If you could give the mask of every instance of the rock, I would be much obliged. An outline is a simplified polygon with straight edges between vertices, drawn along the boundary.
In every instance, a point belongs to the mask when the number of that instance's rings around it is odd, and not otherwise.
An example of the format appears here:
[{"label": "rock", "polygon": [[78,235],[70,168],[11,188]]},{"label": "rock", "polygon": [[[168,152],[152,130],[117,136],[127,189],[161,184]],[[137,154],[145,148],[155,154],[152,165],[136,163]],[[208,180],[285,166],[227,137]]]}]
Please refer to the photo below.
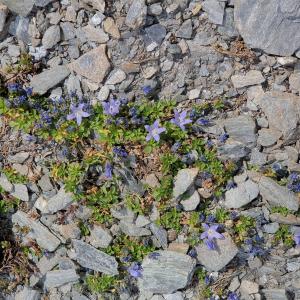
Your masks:
[{"label": "rock", "polygon": [[207,270],[212,271],[219,271],[225,267],[236,255],[238,253],[238,249],[232,240],[229,234],[224,233],[225,239],[222,240],[217,238],[216,242],[217,250],[209,250],[204,243],[196,247],[197,253],[197,257],[199,261]]},{"label": "rock", "polygon": [[[62,22],[61,21],[60,26],[62,30],[62,38],[64,41],[68,41],[74,39],[76,35],[75,28],[73,24],[69,22]],[[86,38],[85,31],[84,33],[83,29],[80,29],[82,33],[82,36],[80,36],[80,40]]]},{"label": "rock", "polygon": [[184,297],[182,292],[176,292],[176,293],[164,295],[164,299],[167,300],[184,300]]},{"label": "rock", "polygon": [[265,80],[265,79],[260,71],[254,70],[250,70],[249,72],[244,75],[233,75],[231,78],[234,88],[238,89],[241,88],[255,85],[263,83]]},{"label": "rock", "polygon": [[160,186],[160,184],[158,179],[154,173],[150,173],[152,174],[146,174],[145,179],[144,177],[142,182],[146,185],[152,188],[156,188]]},{"label": "rock", "polygon": [[247,180],[247,181],[241,183],[235,188],[226,191],[225,196],[225,200],[224,205],[228,208],[239,208],[244,206],[253,201],[258,196],[259,192],[258,185],[252,181],[251,180]]},{"label": "rock", "polygon": [[45,276],[44,284],[44,288],[48,290],[70,283],[73,283],[78,282],[79,277],[74,269],[70,269],[66,270],[55,270],[47,272]]},{"label": "rock", "polygon": [[138,215],[137,219],[136,217],[135,225],[138,227],[144,227],[150,224],[151,222],[148,217],[146,217],[143,215]]},{"label": "rock", "polygon": [[159,255],[156,259],[152,259],[148,257],[144,258],[142,265],[143,270],[142,277],[138,279],[138,284],[140,291],[146,292],[145,291],[154,293],[163,294],[169,294],[186,287],[190,282],[192,278],[196,264],[196,261],[189,256],[180,253],[169,251],[156,251]]},{"label": "rock", "polygon": [[75,260],[83,267],[106,274],[111,275],[118,275],[118,264],[114,257],[110,256],[103,252],[98,250],[90,245],[79,240],[73,240],[73,245],[75,252]]},{"label": "rock", "polygon": [[292,73],[289,78],[290,91],[291,90],[296,92],[300,92],[300,73]]},{"label": "rock", "polygon": [[38,7],[44,7],[48,5],[50,3],[54,1],[55,0],[35,0],[35,5]]},{"label": "rock", "polygon": [[275,234],[279,228],[279,224],[274,222],[275,223],[271,223],[263,225],[263,231],[270,234]]},{"label": "rock", "polygon": [[223,25],[219,25],[218,28],[218,32],[222,35],[226,35],[231,38],[234,38],[238,36],[238,32],[235,26],[234,21],[234,12],[233,8],[226,8],[224,18]]},{"label": "rock", "polygon": [[30,85],[33,89],[33,92],[42,95],[46,93],[50,89],[54,87],[64,80],[70,73],[70,71],[64,66],[55,66],[48,70],[46,70],[41,73],[37,75],[35,75],[31,78]]},{"label": "rock", "polygon": [[189,248],[189,244],[185,243],[181,243],[173,242],[168,245],[168,250],[171,251],[177,252],[185,254],[187,253]]},{"label": "rock", "polygon": [[113,239],[111,235],[108,230],[105,229],[100,226],[94,225],[94,228],[90,231],[90,235],[91,236],[87,237],[87,242],[91,244],[93,246],[97,248],[106,248],[109,246]]},{"label": "rock", "polygon": [[277,61],[280,65],[285,66],[294,66],[297,62],[298,61],[297,58],[289,56],[290,57],[277,57]]},{"label": "rock", "polygon": [[160,3],[155,3],[153,4],[148,7],[148,11],[150,15],[158,16],[161,15],[162,11],[163,13],[163,9]]},{"label": "rock", "polygon": [[162,227],[160,227],[153,223],[151,223],[149,227],[157,241],[158,241],[158,246],[163,247],[161,248],[166,249],[168,246],[168,238],[167,231]]},{"label": "rock", "polygon": [[195,210],[198,205],[200,202],[200,197],[198,192],[196,190],[188,199],[184,200],[181,201],[181,205],[182,204],[185,211],[191,211]]},{"label": "rock", "polygon": [[16,198],[21,200],[22,201],[28,202],[29,200],[29,196],[27,186],[23,184],[14,184],[14,189],[12,193],[12,196]]},{"label": "rock", "polygon": [[19,292],[15,294],[15,300],[40,300],[41,298],[40,292],[36,290],[29,288],[25,286],[24,287],[21,292]]},{"label": "rock", "polygon": [[274,92],[270,92],[265,94],[262,98],[261,105],[262,109],[268,120],[270,128],[275,129],[282,132],[285,144],[289,144],[294,142],[298,140],[300,136],[300,128],[298,122],[300,116],[299,109],[299,105],[300,97],[290,94],[286,93]]},{"label": "rock", "polygon": [[257,140],[256,131],[256,125],[252,118],[248,116],[244,115],[239,116],[231,118],[225,120],[224,123],[225,128],[230,138],[242,143],[251,149],[255,147],[256,145],[256,138]]},{"label": "rock", "polygon": [[58,25],[54,25],[50,27],[49,27],[44,34],[42,41],[43,47],[46,49],[50,49],[54,47],[60,40],[61,38],[60,32],[60,28]]},{"label": "rock", "polygon": [[87,40],[91,41],[92,42],[96,42],[101,43],[99,44],[105,43],[109,40],[109,36],[100,28],[96,28],[90,25],[88,25],[82,28],[86,36]]},{"label": "rock", "polygon": [[114,85],[120,83],[126,79],[126,74],[123,70],[119,69],[116,69],[112,71],[107,80],[105,84],[108,85]]},{"label": "rock", "polygon": [[183,169],[178,172],[175,178],[174,183],[173,194],[174,198],[178,198],[180,196],[184,193],[193,185],[197,175],[198,175],[199,169],[197,168],[192,168],[190,169]]},{"label": "rock", "polygon": [[30,230],[30,236],[35,239],[38,245],[43,248],[51,252],[55,250],[60,244],[60,243],[59,239],[48,230],[41,222],[30,219],[27,214],[21,211],[17,211],[13,216],[12,214],[12,222],[17,224],[20,226],[24,227],[28,227]]},{"label": "rock", "polygon": [[16,154],[12,156],[13,155],[9,155],[8,157],[8,161],[11,163],[16,163],[23,164],[27,159],[30,155],[30,153],[28,152],[20,152]]},{"label": "rock", "polygon": [[250,160],[250,164],[254,165],[261,166],[267,163],[267,156],[266,154],[261,152],[256,148],[254,148],[251,153]]},{"label": "rock", "polygon": [[261,176],[258,180],[258,182],[260,193],[264,200],[265,200],[272,206],[278,206],[285,207],[292,211],[297,211],[299,207],[299,200],[297,196],[292,192],[288,190],[285,186],[281,186],[275,182],[275,181],[270,178],[263,176]]},{"label": "rock", "polygon": [[259,48],[270,54],[282,56],[291,56],[296,50],[300,48],[300,39],[298,23],[300,18],[300,3],[296,1],[283,0],[267,1],[260,1],[236,0],[234,7],[234,17],[236,25],[246,44],[252,48]]},{"label": "rock", "polygon": [[79,228],[76,224],[77,223],[70,223],[65,225],[53,224],[51,228],[55,231],[59,233],[63,238],[67,240],[74,239],[79,239],[81,235],[81,232]]},{"label": "rock", "polygon": [[144,25],[146,21],[147,11],[147,7],[145,3],[145,0],[133,0],[132,4],[130,6],[125,20],[125,24],[129,27],[135,30],[139,28]]},{"label": "rock", "polygon": [[7,16],[8,12],[8,10],[7,6],[3,5],[0,4],[0,35],[3,32]]},{"label": "rock", "polygon": [[266,300],[287,300],[289,299],[286,293],[286,290],[284,289],[265,289],[261,290],[261,291],[263,295],[264,295]]},{"label": "rock", "polygon": [[48,175],[43,175],[38,182],[38,184],[43,191],[45,192],[49,191],[53,189],[53,186]]},{"label": "rock", "polygon": [[247,156],[248,156],[251,151],[251,150],[242,143],[231,139],[228,139],[225,145],[220,146],[217,148],[218,154],[218,156],[222,159],[226,160],[230,159],[236,161],[237,161]]},{"label": "rock", "polygon": [[106,45],[102,45],[86,53],[80,57],[75,61],[69,65],[69,68],[74,71],[78,74],[87,78],[93,82],[97,83],[101,83],[110,70],[110,63],[106,55]]},{"label": "rock", "polygon": [[202,7],[204,11],[208,14],[208,17],[211,22],[215,24],[222,25],[224,16],[225,3],[217,0],[206,0],[202,3]]},{"label": "rock", "polygon": [[148,229],[141,227],[139,227],[134,224],[125,222],[126,221],[121,221],[119,225],[120,228],[123,233],[129,236],[139,237],[143,236],[147,236],[151,235],[150,229],[149,231]]},{"label": "rock", "polygon": [[101,12],[102,13],[106,12],[105,11],[106,3],[105,5],[105,0],[82,0],[82,2],[86,3],[86,4],[91,6],[92,8]]},{"label": "rock", "polygon": [[4,191],[9,193],[13,191],[13,186],[7,178],[5,174],[1,174],[0,179],[0,186]]},{"label": "rock", "polygon": [[201,90],[199,89],[193,89],[190,91],[189,92],[188,96],[189,100],[193,100],[199,98],[200,96]]},{"label": "rock", "polygon": [[176,37],[182,38],[189,39],[192,37],[193,32],[192,21],[191,19],[187,19],[187,20],[183,22],[183,23],[180,27],[176,33]]},{"label": "rock", "polygon": [[294,215],[290,214],[289,214],[286,216],[283,215],[279,213],[273,213],[271,214],[270,215],[270,220],[273,222],[277,222],[281,224],[294,225],[300,225],[300,218]]},{"label": "rock", "polygon": [[259,292],[259,285],[257,283],[247,280],[242,280],[240,288],[242,295],[247,295],[254,294]]},{"label": "rock", "polygon": [[265,147],[269,147],[275,145],[282,135],[281,131],[276,130],[272,129],[263,128],[257,133],[259,134],[258,136],[257,143],[262,146]]},{"label": "rock", "polygon": [[17,0],[0,0],[0,4],[2,4],[6,5],[9,9],[9,10],[18,15],[25,17],[30,13],[33,7],[34,3],[35,0],[21,0],[23,1]]},{"label": "rock", "polygon": [[146,28],[145,27],[145,32],[144,39],[146,46],[148,46],[153,43],[154,43],[158,46],[161,45],[161,44],[165,37],[167,33],[166,29],[163,25],[159,24],[155,24]]},{"label": "rock", "polygon": [[113,217],[119,220],[121,220],[125,221],[129,223],[134,221],[135,215],[135,213],[134,212],[123,205],[119,205],[119,206],[114,207],[110,210]]},{"label": "rock", "polygon": [[35,204],[35,207],[39,209],[42,213],[52,214],[60,210],[63,210],[73,202],[72,193],[69,193],[64,190],[64,188],[61,188],[58,193],[54,196],[47,200],[41,196],[42,197],[39,197]]},{"label": "rock", "polygon": [[117,39],[120,39],[121,36],[118,28],[113,18],[109,17],[104,20],[103,25],[104,30],[113,37]]}]

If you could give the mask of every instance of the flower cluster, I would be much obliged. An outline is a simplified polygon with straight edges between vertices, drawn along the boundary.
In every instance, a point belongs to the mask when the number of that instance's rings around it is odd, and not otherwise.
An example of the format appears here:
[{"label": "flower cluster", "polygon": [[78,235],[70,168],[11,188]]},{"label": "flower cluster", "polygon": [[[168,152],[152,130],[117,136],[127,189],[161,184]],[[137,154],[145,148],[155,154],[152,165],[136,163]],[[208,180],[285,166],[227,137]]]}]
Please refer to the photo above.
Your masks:
[{"label": "flower cluster", "polygon": [[300,192],[300,178],[299,174],[295,173],[291,173],[288,179],[288,183],[287,185],[288,189],[294,192]]},{"label": "flower cluster", "polygon": [[225,238],[222,234],[218,232],[219,228],[219,225],[217,224],[209,226],[208,224],[204,223],[202,225],[205,231],[201,234],[200,238],[204,241],[206,245],[209,250],[216,250],[215,238],[216,239],[225,239]]}]

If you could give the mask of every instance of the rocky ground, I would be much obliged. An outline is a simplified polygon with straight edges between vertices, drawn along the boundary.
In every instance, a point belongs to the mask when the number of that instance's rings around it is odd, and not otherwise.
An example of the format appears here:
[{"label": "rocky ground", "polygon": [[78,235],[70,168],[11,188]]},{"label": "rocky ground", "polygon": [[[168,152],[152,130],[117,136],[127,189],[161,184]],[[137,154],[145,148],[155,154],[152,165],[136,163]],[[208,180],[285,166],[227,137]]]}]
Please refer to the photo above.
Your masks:
[{"label": "rocky ground", "polygon": [[0,227],[0,298],[21,300],[98,299],[180,300],[185,299],[264,299],[271,300],[300,299],[300,221],[299,208],[300,174],[299,153],[300,119],[300,3],[296,0],[251,1],[247,0],[116,0],[0,0]]}]

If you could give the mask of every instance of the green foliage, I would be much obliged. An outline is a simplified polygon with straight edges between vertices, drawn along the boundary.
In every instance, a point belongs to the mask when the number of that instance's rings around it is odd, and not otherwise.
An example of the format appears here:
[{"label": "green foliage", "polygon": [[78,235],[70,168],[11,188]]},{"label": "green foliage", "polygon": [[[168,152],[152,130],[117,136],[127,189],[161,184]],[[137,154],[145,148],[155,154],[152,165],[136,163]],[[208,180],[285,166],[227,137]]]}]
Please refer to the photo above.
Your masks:
[{"label": "green foliage", "polygon": [[34,67],[33,61],[31,55],[27,53],[21,53],[19,62],[15,65],[11,66],[9,66],[4,70],[8,73],[28,73],[33,71]]},{"label": "green foliage", "polygon": [[247,216],[240,216],[238,221],[235,223],[233,228],[236,234],[237,234],[237,238],[241,241],[244,241],[247,237],[250,231],[250,230],[254,228],[256,224],[255,219],[252,218]]},{"label": "green foliage", "polygon": [[81,220],[78,225],[82,236],[88,236],[90,233],[89,227],[83,222]]},{"label": "green foliage", "polygon": [[6,176],[9,181],[14,184],[24,184],[28,182],[28,178],[25,176],[20,174],[15,170],[11,168],[5,168],[1,170]]},{"label": "green foliage", "polygon": [[108,247],[104,250],[107,254],[115,256],[119,258],[119,259],[124,258],[130,256],[133,262],[134,261],[142,261],[142,259],[150,253],[154,251],[155,249],[154,247],[149,245],[145,245],[141,242],[136,239],[137,238],[129,237],[128,236],[121,234],[123,235],[118,236],[114,239],[113,244]]},{"label": "green foliage", "polygon": [[277,243],[281,242],[288,247],[292,247],[294,244],[293,236],[292,235],[290,231],[290,229],[288,225],[285,225],[281,224],[279,228],[275,234],[275,242]]},{"label": "green foliage", "polygon": [[[19,199],[14,198],[10,198],[8,199],[4,199],[0,200],[0,216],[1,214],[3,215],[7,213],[12,210],[19,205],[20,201]],[[1,190],[0,192],[1,194]]]},{"label": "green foliage", "polygon": [[227,211],[223,208],[218,208],[215,213],[216,221],[219,223],[224,223],[225,221],[229,219],[229,212]]},{"label": "green foliage", "polygon": [[173,229],[177,231],[175,232],[180,232],[182,228],[182,225],[180,224],[181,220],[181,213],[176,210],[176,208],[172,208],[171,210],[166,212],[162,214],[159,220],[157,221],[158,225],[160,225],[167,229]]},{"label": "green foliage", "polygon": [[117,281],[116,277],[108,275],[102,274],[103,275],[96,274],[98,275],[88,275],[85,279],[85,285],[86,283],[88,289],[93,293],[101,293],[110,291],[114,288],[116,287]]},{"label": "green foliage", "polygon": [[271,210],[272,213],[278,213],[284,215],[282,216],[286,216],[290,214],[292,214],[294,213],[287,208],[285,207],[272,207]]},{"label": "green foliage", "polygon": [[160,160],[161,160],[163,174],[170,174],[174,175],[179,169],[183,167],[183,164],[178,156],[172,153],[165,153],[165,154],[161,156]]},{"label": "green foliage", "polygon": [[135,213],[143,215],[148,213],[150,209],[150,207],[144,207],[144,205],[142,203],[143,199],[140,195],[136,194],[127,194],[125,197],[125,202],[127,207]]},{"label": "green foliage", "polygon": [[153,191],[153,196],[156,201],[159,201],[168,200],[171,198],[173,190],[173,178],[170,176],[166,176],[161,179],[161,183],[159,187],[155,188]]}]

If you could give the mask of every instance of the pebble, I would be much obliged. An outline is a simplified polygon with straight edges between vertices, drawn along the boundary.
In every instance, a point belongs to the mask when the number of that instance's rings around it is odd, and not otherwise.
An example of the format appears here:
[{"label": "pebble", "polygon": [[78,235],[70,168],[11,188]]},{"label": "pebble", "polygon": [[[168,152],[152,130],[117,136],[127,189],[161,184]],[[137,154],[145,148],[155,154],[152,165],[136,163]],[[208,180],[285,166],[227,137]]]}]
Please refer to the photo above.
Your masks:
[{"label": "pebble", "polygon": [[258,293],[259,291],[259,285],[257,283],[247,280],[242,280],[240,288],[242,294],[248,295]]},{"label": "pebble", "polygon": [[202,7],[204,11],[208,14],[208,17],[211,22],[215,24],[221,25],[223,24],[224,14],[225,4],[226,3],[215,0],[206,0],[202,3]]},{"label": "pebble", "polygon": [[13,185],[7,178],[5,174],[1,174],[0,179],[0,187],[5,191],[9,193],[13,191]]},{"label": "pebble", "polygon": [[14,197],[21,200],[22,201],[28,202],[29,200],[29,196],[27,186],[23,184],[14,184],[14,188],[12,193],[10,194]]},{"label": "pebble", "polygon": [[177,198],[187,191],[193,184],[198,174],[199,170],[198,168],[192,168],[190,169],[181,169],[177,174],[175,178],[174,183],[173,194],[174,198]]},{"label": "pebble", "polygon": [[135,30],[139,28],[144,25],[146,21],[147,11],[147,7],[145,3],[145,0],[133,0],[131,5],[130,6],[125,20],[125,24],[129,27]]},{"label": "pebble", "polygon": [[94,225],[93,229],[90,231],[90,235],[91,236],[87,237],[87,242],[89,243],[96,248],[107,248],[110,244],[112,242],[113,238],[109,232],[109,231],[105,229],[100,226]]},{"label": "pebble", "polygon": [[50,49],[57,45],[61,38],[60,28],[58,25],[54,25],[50,27],[49,27],[44,34],[42,40],[43,47],[46,49]]},{"label": "pebble", "polygon": [[198,192],[196,191],[194,191],[194,192],[190,197],[186,199],[181,201],[180,203],[182,204],[185,211],[194,211],[196,209],[200,202],[200,197]]},{"label": "pebble", "polygon": [[119,69],[116,69],[111,72],[105,84],[108,85],[114,85],[120,83],[126,79],[126,74],[123,70]]},{"label": "pebble", "polygon": [[143,236],[147,236],[151,235],[151,231],[145,228],[139,227],[134,224],[125,222],[126,221],[121,221],[119,225],[120,228],[123,233],[129,236],[139,237]]},{"label": "pebble", "polygon": [[103,25],[104,31],[112,36],[113,38],[120,39],[121,37],[119,30],[119,29],[116,24],[113,18],[109,17],[104,20]]},{"label": "pebble", "polygon": [[59,287],[66,284],[70,283],[75,284],[73,283],[79,282],[78,281],[80,277],[75,273],[77,272],[73,269],[70,269],[66,270],[56,270],[50,271],[46,273],[44,283],[44,287],[46,290],[50,290],[50,289]]},{"label": "pebble", "polygon": [[263,83],[265,80],[265,79],[260,71],[255,70],[251,70],[244,75],[233,75],[231,78],[234,88],[238,89],[241,88],[259,84]]},{"label": "pebble", "polygon": [[24,286],[24,288],[20,291],[15,294],[15,296],[14,300],[25,300],[23,299],[30,300],[40,300],[41,298],[40,292],[34,289],[32,289],[28,287]]}]

